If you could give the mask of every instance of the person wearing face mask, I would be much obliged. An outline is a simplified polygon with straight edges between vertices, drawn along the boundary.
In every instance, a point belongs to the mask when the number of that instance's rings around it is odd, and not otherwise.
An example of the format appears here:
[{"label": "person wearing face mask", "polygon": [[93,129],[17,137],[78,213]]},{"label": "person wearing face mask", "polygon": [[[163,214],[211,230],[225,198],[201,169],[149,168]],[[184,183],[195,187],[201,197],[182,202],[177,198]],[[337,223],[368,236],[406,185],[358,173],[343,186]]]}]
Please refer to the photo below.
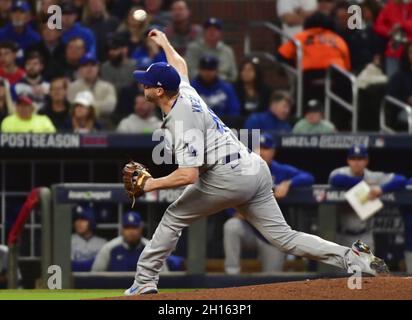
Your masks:
[{"label": "person wearing face mask", "polygon": [[109,38],[107,42],[108,54],[108,61],[102,64],[101,71],[101,78],[106,81],[109,82],[115,86],[117,92],[120,93],[121,90],[132,82],[133,82],[133,72],[135,69],[136,61],[132,59],[128,58],[128,51],[127,42],[122,36],[118,34],[114,34]]},{"label": "person wearing face mask", "polygon": [[31,19],[30,8],[29,4],[26,1],[20,0],[14,2],[11,9],[10,22],[4,27],[0,29],[0,41],[13,41],[18,45],[20,49],[17,54],[17,58],[20,60],[23,59],[24,53],[25,50],[32,45],[41,41],[40,35],[31,27],[29,23]]}]

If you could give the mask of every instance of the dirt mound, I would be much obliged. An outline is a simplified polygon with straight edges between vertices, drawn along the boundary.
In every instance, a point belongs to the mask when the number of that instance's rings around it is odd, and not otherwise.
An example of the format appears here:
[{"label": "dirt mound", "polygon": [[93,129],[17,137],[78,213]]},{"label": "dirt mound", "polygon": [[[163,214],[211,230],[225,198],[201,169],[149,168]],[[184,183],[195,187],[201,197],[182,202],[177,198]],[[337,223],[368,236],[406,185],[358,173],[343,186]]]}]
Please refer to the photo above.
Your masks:
[{"label": "dirt mound", "polygon": [[312,280],[249,286],[216,289],[198,290],[190,292],[170,293],[162,293],[155,295],[148,295],[128,297],[108,298],[109,299],[155,300],[331,300],[354,300],[361,299],[372,300],[381,299],[390,300],[395,299],[408,300],[412,300],[412,277],[382,277],[378,278],[363,278],[361,289],[352,290],[348,288],[348,278]]}]

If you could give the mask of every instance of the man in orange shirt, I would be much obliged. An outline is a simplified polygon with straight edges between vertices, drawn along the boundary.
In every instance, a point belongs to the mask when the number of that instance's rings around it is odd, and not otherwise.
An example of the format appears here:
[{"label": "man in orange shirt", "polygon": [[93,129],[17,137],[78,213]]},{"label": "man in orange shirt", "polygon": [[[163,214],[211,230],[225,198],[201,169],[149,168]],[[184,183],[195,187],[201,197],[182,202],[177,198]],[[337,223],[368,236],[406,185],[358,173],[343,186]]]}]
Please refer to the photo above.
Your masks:
[{"label": "man in orange shirt", "polygon": [[[337,65],[345,70],[351,70],[351,65],[349,48],[343,38],[338,35],[334,30],[334,23],[331,18],[320,12],[316,12],[305,20],[303,31],[296,34],[293,39],[300,41],[303,50],[302,67],[304,74],[304,101],[308,101],[312,99],[320,100],[324,100],[324,80],[327,69],[333,64]],[[278,51],[281,59],[294,64],[296,63],[296,47],[292,41],[289,41],[280,47]]]},{"label": "man in orange shirt", "polygon": [[[333,21],[324,14],[318,12],[307,18],[304,25],[304,31],[297,33],[293,38],[301,43],[303,51],[303,57],[302,66],[304,71],[313,70],[326,70],[330,65],[335,64],[346,70],[350,70],[351,68],[349,49],[345,41],[338,34],[334,32],[334,28]],[[280,55],[285,59],[295,61],[296,57],[296,48],[291,40],[281,46],[279,50]]]}]

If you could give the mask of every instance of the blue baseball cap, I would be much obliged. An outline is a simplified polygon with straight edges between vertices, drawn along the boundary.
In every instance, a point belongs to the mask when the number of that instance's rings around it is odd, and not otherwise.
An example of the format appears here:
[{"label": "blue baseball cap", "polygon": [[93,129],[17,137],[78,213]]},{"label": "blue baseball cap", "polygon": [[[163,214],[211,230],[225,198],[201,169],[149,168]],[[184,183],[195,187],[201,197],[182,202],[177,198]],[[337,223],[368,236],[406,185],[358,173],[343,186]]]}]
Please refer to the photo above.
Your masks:
[{"label": "blue baseball cap", "polygon": [[137,82],[150,87],[161,87],[166,90],[170,90],[174,91],[178,90],[180,83],[181,79],[179,74],[175,68],[169,64],[165,62],[158,62],[150,65],[145,71],[141,71],[137,70],[133,73],[134,78]]},{"label": "blue baseball cap", "polygon": [[13,5],[12,6],[11,11],[17,11],[19,10],[25,12],[29,12],[30,10],[30,6],[26,1],[22,0],[17,0],[19,1],[14,1]]},{"label": "blue baseball cap", "polygon": [[260,137],[260,146],[264,148],[271,149],[275,149],[276,147],[276,143],[272,135],[271,135],[267,133],[262,133]]},{"label": "blue baseball cap", "polygon": [[91,223],[92,226],[94,226],[95,222],[95,216],[94,211],[91,207],[83,205],[77,205],[73,207],[72,210],[73,219],[76,220],[80,219],[87,220]]},{"label": "blue baseball cap", "polygon": [[202,56],[199,62],[199,69],[208,70],[216,70],[218,67],[218,62],[219,64],[218,58],[217,58],[214,56]]},{"label": "blue baseball cap", "polygon": [[80,59],[79,63],[81,66],[89,64],[97,64],[98,62],[98,61],[94,55],[89,53],[87,53]]},{"label": "blue baseball cap", "polygon": [[141,226],[142,219],[140,213],[139,213],[135,211],[129,211],[131,212],[127,212],[123,217],[123,219],[122,224],[123,228],[128,227],[135,227],[137,228]]},{"label": "blue baseball cap", "polygon": [[348,151],[348,158],[368,158],[368,152],[366,147],[362,144],[358,145],[353,145]]},{"label": "blue baseball cap", "polygon": [[222,30],[222,21],[219,19],[215,17],[210,17],[205,21],[203,25],[204,29],[206,29],[210,27],[215,27],[220,30]]}]

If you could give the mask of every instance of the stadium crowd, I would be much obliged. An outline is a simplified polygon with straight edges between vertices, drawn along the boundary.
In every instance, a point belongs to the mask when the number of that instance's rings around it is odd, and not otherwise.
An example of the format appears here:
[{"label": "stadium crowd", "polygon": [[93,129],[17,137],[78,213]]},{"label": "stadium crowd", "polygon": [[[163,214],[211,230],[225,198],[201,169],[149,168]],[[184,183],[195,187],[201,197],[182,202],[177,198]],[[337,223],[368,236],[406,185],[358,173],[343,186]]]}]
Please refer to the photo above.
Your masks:
[{"label": "stadium crowd", "polygon": [[[143,90],[133,80],[133,70],[148,68],[152,63],[166,60],[164,52],[146,35],[153,28],[163,30],[177,51],[185,56],[189,69],[191,83],[217,115],[241,128],[259,129],[273,133],[318,134],[338,132],[342,126],[324,119],[323,101],[326,71],[332,63],[356,75],[360,89],[383,83],[388,94],[412,106],[412,0],[359,0],[354,2],[342,0],[277,0],[277,15],[272,22],[278,21],[287,35],[300,41],[303,47],[304,97],[304,115],[300,120],[293,117],[294,93],[268,85],[259,57],[248,56],[237,62],[233,48],[225,42],[225,22],[216,17],[209,17],[201,24],[193,23],[188,1],[180,0],[62,0],[27,1],[23,0],[0,0],[0,132],[54,133],[59,132],[89,133],[99,131],[115,131],[121,133],[150,133],[161,126],[161,117],[153,104],[144,99]],[[137,259],[148,240],[142,237],[142,222],[139,213],[129,212],[123,217],[121,236],[108,242],[94,234],[95,222],[93,210],[86,207],[75,207],[73,213],[75,231],[72,238],[72,255],[73,269],[77,271],[133,271]],[[278,271],[282,269],[284,255],[262,241],[238,214],[234,213],[224,226],[225,268],[227,273],[240,273],[240,250],[242,246],[251,246],[261,252],[263,270]],[[348,166],[331,172],[330,179],[331,185],[348,189],[363,179],[381,186],[374,190],[375,196],[402,188],[407,184],[406,178],[390,173],[368,171],[368,152],[361,146],[355,146],[348,152]],[[277,184],[274,196],[281,198],[286,196],[290,188],[313,185],[314,181],[312,174],[274,160],[276,145],[267,134],[261,142],[261,154],[270,167]],[[340,223],[340,234],[343,244],[350,245],[353,237],[370,236],[370,225],[361,224],[351,211]],[[292,65],[296,65],[296,49],[291,41],[283,39],[276,53],[278,60]],[[50,28],[48,24],[50,16],[46,9],[56,3],[62,8],[62,30]],[[347,10],[351,4],[358,4],[362,9],[362,28],[353,30],[349,26],[350,15]],[[180,257],[170,256],[168,270],[182,270],[183,263]],[[149,17],[141,23],[133,18],[133,11],[144,8]],[[412,240],[410,231],[407,241],[408,268],[412,268]],[[402,208],[408,230],[412,230],[411,208]],[[277,265],[269,264],[276,257]],[[376,107],[372,113],[379,114]]]},{"label": "stadium crowd", "polygon": [[[304,118],[296,119],[293,115],[293,92],[283,92],[266,84],[261,63],[257,57],[246,57],[237,65],[234,49],[225,42],[225,22],[216,17],[210,17],[201,24],[193,23],[189,5],[186,1],[146,0],[85,0],[81,1],[57,0],[30,1],[22,0],[1,0],[0,5],[0,119],[2,132],[54,132],[59,131],[84,133],[102,130],[135,133],[149,133],[158,127],[161,120],[153,105],[141,99],[142,90],[133,81],[132,72],[137,69],[146,69],[152,62],[165,61],[165,53],[146,35],[153,27],[163,30],[175,47],[187,60],[192,84],[218,116],[239,128],[255,128],[277,132],[324,133],[343,130],[339,123],[334,124],[323,121],[324,80],[327,68],[333,63],[358,76],[358,86],[364,88],[379,83],[387,83],[387,93],[412,105],[411,73],[412,3],[406,0],[365,0],[352,2],[343,0],[277,0],[277,13],[272,22],[278,21],[287,35],[300,41],[303,47],[304,97]],[[296,49],[292,42],[284,38],[276,53],[280,62],[296,64]],[[362,10],[362,25],[360,29],[350,28],[348,8],[352,4],[359,4]],[[62,10],[62,30],[48,26],[51,14],[46,11],[52,4],[59,4]],[[142,7],[148,12],[148,18],[141,23],[133,18],[133,12]]]}]

